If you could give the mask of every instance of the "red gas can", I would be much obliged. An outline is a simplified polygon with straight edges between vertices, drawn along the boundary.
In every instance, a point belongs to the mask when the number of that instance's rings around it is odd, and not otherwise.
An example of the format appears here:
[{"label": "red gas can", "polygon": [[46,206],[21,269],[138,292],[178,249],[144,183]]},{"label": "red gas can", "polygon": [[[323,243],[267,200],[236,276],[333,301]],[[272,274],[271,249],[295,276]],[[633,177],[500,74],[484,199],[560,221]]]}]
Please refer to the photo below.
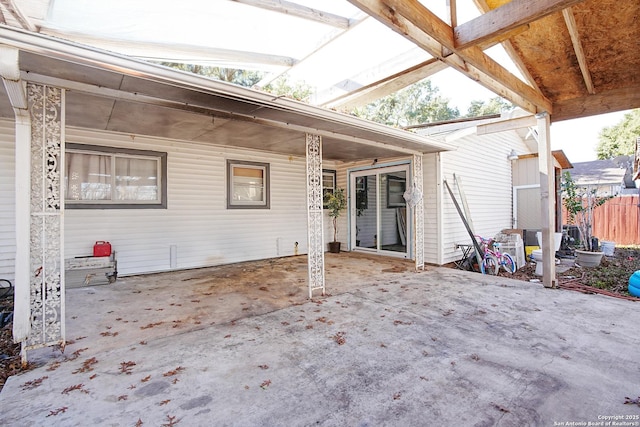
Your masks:
[{"label": "red gas can", "polygon": [[93,251],[93,256],[96,257],[101,257],[110,256],[112,251],[111,244],[108,242],[102,241],[98,241],[94,244]]}]

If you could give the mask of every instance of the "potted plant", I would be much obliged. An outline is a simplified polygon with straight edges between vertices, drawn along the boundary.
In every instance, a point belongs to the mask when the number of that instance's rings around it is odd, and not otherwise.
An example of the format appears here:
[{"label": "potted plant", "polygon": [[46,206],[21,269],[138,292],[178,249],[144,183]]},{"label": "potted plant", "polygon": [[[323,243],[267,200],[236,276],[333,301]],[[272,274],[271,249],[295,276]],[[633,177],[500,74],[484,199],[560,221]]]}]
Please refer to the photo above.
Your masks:
[{"label": "potted plant", "polygon": [[329,211],[329,215],[332,219],[334,234],[333,242],[329,242],[329,250],[333,253],[340,253],[340,246],[341,242],[337,241],[337,221],[343,210],[345,210],[347,206],[347,201],[343,188],[337,188],[334,192],[325,194],[325,205]]},{"label": "potted plant", "polygon": [[592,235],[592,231],[593,213],[596,207],[600,206],[606,202],[612,196],[598,196],[595,189],[582,188],[576,185],[569,172],[564,172],[562,185],[563,197],[563,204],[567,210],[569,223],[574,223],[578,228],[580,236],[580,244],[584,250],[576,250],[577,262],[580,266],[587,267],[594,267],[599,265],[604,253],[598,250],[597,240]]}]

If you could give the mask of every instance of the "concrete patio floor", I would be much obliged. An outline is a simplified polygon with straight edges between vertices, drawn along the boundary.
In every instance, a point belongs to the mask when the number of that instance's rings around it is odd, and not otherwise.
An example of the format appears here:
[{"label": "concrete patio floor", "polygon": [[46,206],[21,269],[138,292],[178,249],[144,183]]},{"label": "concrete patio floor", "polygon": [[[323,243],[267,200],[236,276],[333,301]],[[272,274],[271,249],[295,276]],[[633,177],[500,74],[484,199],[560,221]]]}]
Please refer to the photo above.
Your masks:
[{"label": "concrete patio floor", "polygon": [[412,263],[396,259],[345,253],[339,255],[327,254],[327,296],[307,300],[306,257],[295,257],[179,272],[121,278],[115,284],[74,289],[67,291],[67,349],[41,349],[29,355],[40,367],[9,379],[0,395],[0,425],[15,426],[52,425],[59,426],[209,426],[213,425],[262,426],[403,426],[460,425],[464,426],[579,425],[640,425],[640,405],[624,403],[627,396],[635,400],[640,394],[640,336],[640,305],[635,302],[568,291],[543,289],[542,285],[444,268],[428,267],[426,272],[414,272]]}]

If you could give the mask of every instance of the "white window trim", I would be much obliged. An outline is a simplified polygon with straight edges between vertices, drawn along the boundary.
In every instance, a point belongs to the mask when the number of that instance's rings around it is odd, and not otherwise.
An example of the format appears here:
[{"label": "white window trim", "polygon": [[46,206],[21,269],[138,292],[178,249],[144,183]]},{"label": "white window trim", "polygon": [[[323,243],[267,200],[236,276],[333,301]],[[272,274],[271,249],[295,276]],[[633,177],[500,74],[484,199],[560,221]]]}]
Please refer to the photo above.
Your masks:
[{"label": "white window trim", "polygon": [[[111,164],[112,188],[115,189],[115,174],[116,158],[133,158],[149,160],[154,160],[157,162],[158,200],[153,200],[149,201],[145,200],[138,201],[132,200],[126,200],[122,201],[113,199],[114,192],[112,191],[112,200],[65,200],[65,207],[73,209],[167,209],[167,184],[166,180],[167,172],[167,152],[161,152],[102,146],[89,145],[73,143],[66,143],[66,153],[78,153],[111,156]],[[65,181],[69,178],[65,176]]]},{"label": "white window trim", "polygon": [[[335,194],[335,191],[337,187],[337,174],[336,170],[324,169],[322,171],[322,186],[323,198],[324,200],[325,193],[324,189],[331,189],[333,194]],[[324,177],[328,175],[331,175],[333,182],[333,186],[331,187],[325,187],[324,182]],[[327,210],[326,202],[325,204],[323,199],[323,208]]]},{"label": "white window trim", "polygon": [[[227,209],[270,209],[270,167],[269,163],[254,162],[239,160],[231,160],[227,159]],[[263,200],[259,201],[243,201],[233,200],[234,188],[233,171],[235,167],[263,170]]]}]

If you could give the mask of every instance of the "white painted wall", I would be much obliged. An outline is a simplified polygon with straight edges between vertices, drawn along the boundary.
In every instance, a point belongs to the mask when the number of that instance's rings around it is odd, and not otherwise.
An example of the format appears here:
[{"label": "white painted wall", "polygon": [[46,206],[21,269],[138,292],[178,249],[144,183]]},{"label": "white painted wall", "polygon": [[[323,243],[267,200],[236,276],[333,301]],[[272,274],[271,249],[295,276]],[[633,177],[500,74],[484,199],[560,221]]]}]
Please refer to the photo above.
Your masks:
[{"label": "white painted wall", "polygon": [[[297,252],[304,255],[307,251],[306,168],[305,157],[292,157],[248,150],[178,141],[67,128],[67,142],[168,152],[168,209],[124,209],[84,210],[67,208],[65,212],[65,254],[66,258],[90,255],[95,241],[104,240],[109,241],[117,253],[119,273],[125,275],[170,270],[170,245],[177,245],[177,268],[181,269],[292,255],[296,253],[295,242],[299,242]],[[15,243],[14,182],[14,123],[4,119],[0,125],[0,277],[13,279]],[[226,159],[266,162],[270,164],[271,194],[271,209],[230,210],[226,208]],[[332,234],[327,215],[325,216],[325,236]]]},{"label": "white painted wall", "polygon": [[440,197],[442,193],[442,182],[439,176],[439,154],[425,154],[423,157],[423,184],[424,206],[424,257],[426,263],[439,265],[441,256],[439,236],[439,229],[441,222],[439,219],[439,213],[441,209]]},{"label": "white painted wall", "polygon": [[[448,192],[442,183],[443,178],[447,180],[462,208],[462,202],[453,180],[453,173],[458,177],[466,196],[475,232],[480,235],[492,237],[503,229],[512,227],[512,163],[506,158],[513,148],[518,152],[529,152],[524,142],[514,131],[478,136],[472,130],[459,133],[458,138],[446,140],[458,148],[454,151],[448,151],[432,155],[425,155],[423,167],[424,171],[425,213],[425,261],[443,265],[461,258],[461,251],[455,249],[456,243],[469,244],[471,240]],[[440,223],[434,225],[430,223],[436,217]],[[442,204],[436,203],[439,197]],[[440,238],[437,234],[440,227]],[[438,175],[438,167],[442,173]]]},{"label": "white painted wall", "polygon": [[15,127],[13,122],[0,120],[0,278],[9,280],[15,284],[15,253],[16,249],[15,234],[15,147],[14,141],[15,139]]}]

